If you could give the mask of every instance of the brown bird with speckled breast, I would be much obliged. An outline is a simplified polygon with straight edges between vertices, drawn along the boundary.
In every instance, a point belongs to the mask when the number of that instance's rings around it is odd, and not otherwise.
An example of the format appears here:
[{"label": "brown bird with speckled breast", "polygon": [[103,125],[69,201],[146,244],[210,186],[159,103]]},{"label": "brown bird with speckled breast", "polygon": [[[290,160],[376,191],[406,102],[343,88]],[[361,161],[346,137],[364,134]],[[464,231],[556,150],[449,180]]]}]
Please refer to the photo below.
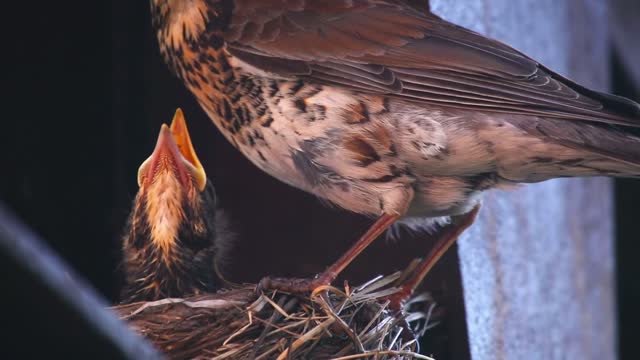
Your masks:
[{"label": "brown bird with speckled breast", "polygon": [[396,306],[408,296],[463,229],[473,223],[483,190],[518,183],[531,183],[558,177],[583,176],[640,176],[640,106],[628,99],[589,90],[563,77],[507,45],[455,25],[428,12],[426,1],[382,0],[151,0],[152,19],[162,54],[172,71],[182,80],[226,138],[259,168],[288,184],[314,194],[348,210],[378,218],[373,225],[344,256],[314,279],[264,279],[263,286],[302,292],[330,283],[358,254],[393,223],[412,217],[430,218],[441,224],[451,220],[439,234],[439,242],[400,293],[390,300]]},{"label": "brown bird with speckled breast", "polygon": [[215,191],[202,166],[193,148],[182,112],[177,110],[170,128],[163,124],[153,153],[140,167],[138,173],[139,191],[134,201],[123,239],[123,262],[126,283],[121,295],[121,302],[151,301],[169,297],[181,297],[214,291],[220,288],[223,281],[219,269],[224,260],[226,250],[231,240],[231,235],[227,230],[227,220],[216,205]]}]

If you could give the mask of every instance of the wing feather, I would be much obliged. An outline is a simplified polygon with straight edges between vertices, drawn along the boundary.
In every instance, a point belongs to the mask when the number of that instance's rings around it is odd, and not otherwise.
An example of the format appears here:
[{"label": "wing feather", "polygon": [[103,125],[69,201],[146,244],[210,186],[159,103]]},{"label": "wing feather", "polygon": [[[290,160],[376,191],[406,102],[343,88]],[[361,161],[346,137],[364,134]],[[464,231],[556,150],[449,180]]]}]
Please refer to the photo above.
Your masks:
[{"label": "wing feather", "polygon": [[409,6],[408,0],[236,0],[230,24],[224,35],[229,53],[257,68],[279,76],[304,78],[309,81],[335,85],[369,93],[385,94],[410,101],[466,108],[518,113],[640,127],[640,105],[629,100],[587,89],[557,74],[516,50],[504,44],[450,23],[436,16]]}]

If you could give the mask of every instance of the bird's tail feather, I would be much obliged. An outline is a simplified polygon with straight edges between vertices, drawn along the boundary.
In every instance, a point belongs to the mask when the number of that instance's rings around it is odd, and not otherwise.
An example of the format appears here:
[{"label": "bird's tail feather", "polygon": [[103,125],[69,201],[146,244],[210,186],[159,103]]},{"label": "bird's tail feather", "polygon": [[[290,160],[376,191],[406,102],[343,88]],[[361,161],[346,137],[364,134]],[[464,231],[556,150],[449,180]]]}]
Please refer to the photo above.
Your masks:
[{"label": "bird's tail feather", "polygon": [[636,135],[637,128],[628,129],[601,123],[594,123],[586,124],[582,121],[578,122],[541,119],[532,127],[530,123],[521,127],[537,136],[549,138],[555,142],[575,149],[584,154],[584,158],[568,159],[564,165],[573,170],[566,176],[602,176],[625,177],[640,177],[640,136]]}]

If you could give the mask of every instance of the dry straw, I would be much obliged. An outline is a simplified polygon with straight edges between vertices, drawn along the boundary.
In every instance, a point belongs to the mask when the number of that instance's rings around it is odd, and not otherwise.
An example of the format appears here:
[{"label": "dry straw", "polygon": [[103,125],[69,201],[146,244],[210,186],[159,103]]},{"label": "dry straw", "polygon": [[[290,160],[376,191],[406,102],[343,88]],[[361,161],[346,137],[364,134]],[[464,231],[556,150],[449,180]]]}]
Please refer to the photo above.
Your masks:
[{"label": "dry straw", "polygon": [[412,299],[406,308],[411,310],[402,315],[397,315],[387,309],[383,299],[396,291],[398,282],[402,280],[404,274],[396,273],[388,276],[376,278],[357,288],[350,288],[347,284],[341,289],[330,287],[319,289],[306,298],[273,292],[259,296],[255,294],[255,287],[249,286],[183,299],[165,299],[153,302],[127,304],[114,307],[118,314],[136,330],[148,339],[172,359],[327,359],[345,360],[354,359],[432,359],[416,353],[416,342],[413,333],[421,335],[436,323],[430,318],[435,305],[429,296],[424,294]]}]

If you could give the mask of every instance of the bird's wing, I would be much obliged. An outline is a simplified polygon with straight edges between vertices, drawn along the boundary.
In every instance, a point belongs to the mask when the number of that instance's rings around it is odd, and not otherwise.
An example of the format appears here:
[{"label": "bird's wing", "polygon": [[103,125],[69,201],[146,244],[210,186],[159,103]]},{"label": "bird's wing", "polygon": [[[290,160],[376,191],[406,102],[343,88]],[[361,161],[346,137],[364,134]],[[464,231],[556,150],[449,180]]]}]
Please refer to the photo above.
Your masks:
[{"label": "bird's wing", "polygon": [[602,122],[636,127],[640,126],[640,106],[630,100],[589,90],[551,71],[525,55],[506,45],[445,21],[436,16],[409,6],[409,0],[235,0],[228,27],[224,34],[228,51],[237,58],[261,70],[282,76],[299,77],[312,81],[347,87],[364,92],[386,94],[413,101],[483,110],[504,111],[526,114]]}]

